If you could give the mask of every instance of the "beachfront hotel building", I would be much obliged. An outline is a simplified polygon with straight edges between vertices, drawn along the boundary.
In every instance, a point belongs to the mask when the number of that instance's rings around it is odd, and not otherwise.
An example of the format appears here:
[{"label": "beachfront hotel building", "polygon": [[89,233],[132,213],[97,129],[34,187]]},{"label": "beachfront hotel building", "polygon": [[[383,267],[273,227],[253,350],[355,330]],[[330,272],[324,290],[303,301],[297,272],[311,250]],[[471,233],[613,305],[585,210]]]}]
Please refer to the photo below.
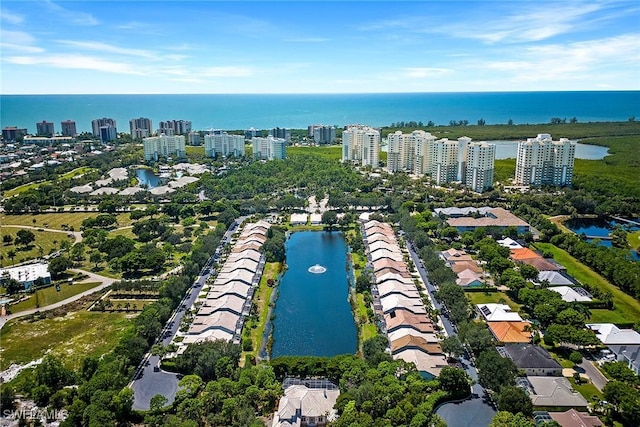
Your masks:
[{"label": "beachfront hotel building", "polygon": [[204,136],[205,155],[208,157],[223,156],[245,156],[245,139],[243,135],[237,135],[229,134],[226,132],[215,132]]},{"label": "beachfront hotel building", "polygon": [[458,182],[477,192],[482,192],[492,187],[495,156],[495,145],[484,142],[473,142],[469,137],[462,137],[455,140],[442,139],[436,140],[434,136],[427,132],[417,129],[410,134],[403,134],[400,130],[387,136],[388,147],[387,170],[391,172],[405,171],[420,175],[429,174],[437,185],[454,182]]},{"label": "beachfront hotel building", "polygon": [[350,126],[343,132],[342,137],[343,150],[342,155],[342,161],[356,162],[363,166],[367,166],[378,167],[379,162],[380,140],[380,132],[373,128],[366,126],[359,125]]},{"label": "beachfront hotel building", "polygon": [[162,134],[158,136],[143,138],[143,142],[144,156],[146,161],[152,160],[157,161],[161,157],[168,157],[172,156],[179,157],[186,157],[185,138],[183,135],[177,136],[169,136]]},{"label": "beachfront hotel building", "polygon": [[141,117],[136,119],[131,119],[129,123],[130,125],[130,134],[133,139],[139,139],[151,136],[153,132],[152,122],[149,118],[145,118]]},{"label": "beachfront hotel building", "polygon": [[36,134],[39,136],[45,136],[52,137],[55,133],[54,127],[54,123],[43,120],[44,121],[36,123]]},{"label": "beachfront hotel building", "polygon": [[558,141],[553,141],[550,134],[538,134],[536,138],[530,138],[518,144],[515,179],[516,184],[521,185],[540,186],[544,185],[561,186],[570,186],[572,183],[576,143],[563,137]]},{"label": "beachfront hotel building", "polygon": [[66,120],[61,122],[61,132],[62,136],[66,136],[75,137],[77,134],[76,124],[75,121],[70,120]]},{"label": "beachfront hotel building", "polygon": [[284,138],[276,138],[271,135],[265,138],[261,137],[256,137],[252,138],[252,142],[253,156],[255,159],[266,160],[282,159],[286,158],[286,147],[287,143]]}]

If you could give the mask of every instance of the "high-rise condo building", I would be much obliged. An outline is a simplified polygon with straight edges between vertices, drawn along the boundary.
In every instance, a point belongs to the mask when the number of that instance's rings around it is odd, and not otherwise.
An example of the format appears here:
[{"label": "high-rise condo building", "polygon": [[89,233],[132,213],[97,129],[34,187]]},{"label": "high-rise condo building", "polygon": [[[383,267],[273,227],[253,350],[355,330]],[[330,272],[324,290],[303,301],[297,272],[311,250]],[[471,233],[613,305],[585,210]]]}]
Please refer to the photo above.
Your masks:
[{"label": "high-rise condo building", "polygon": [[348,127],[343,133],[342,140],[343,146],[342,161],[350,161],[359,163],[363,166],[367,166],[378,167],[379,163],[380,139],[380,132],[373,128],[366,126],[358,125],[354,125]]},{"label": "high-rise condo building", "polygon": [[161,133],[159,136],[143,138],[143,142],[144,156],[146,161],[152,160],[157,161],[162,156],[166,158],[171,156],[180,157],[186,157],[185,138],[183,135],[178,136],[168,136]]},{"label": "high-rise condo building", "polygon": [[201,136],[199,132],[195,132],[193,131],[188,133],[188,141],[189,145],[193,146],[197,146],[201,145]]},{"label": "high-rise condo building", "polygon": [[191,121],[183,120],[169,120],[167,121],[161,121],[159,124],[158,134],[164,133],[166,135],[185,135],[192,131],[192,125]]},{"label": "high-rise condo building", "polygon": [[55,134],[54,127],[54,123],[43,120],[44,121],[36,123],[36,134],[39,136],[47,136],[51,137]]},{"label": "high-rise condo building", "polygon": [[286,158],[286,149],[287,141],[283,138],[274,138],[272,135],[265,138],[261,137],[256,137],[252,138],[253,157],[256,159],[270,160]]},{"label": "high-rise condo building", "polygon": [[235,156],[237,157],[245,155],[245,139],[243,135],[234,135],[223,132],[218,132],[210,134],[204,136],[205,144],[205,155],[208,157],[215,157],[216,155],[223,156]]},{"label": "high-rise condo building", "polygon": [[17,128],[15,125],[10,127],[4,127],[2,130],[2,137],[5,142],[10,141],[15,141],[27,135],[27,128]]},{"label": "high-rise condo building", "polygon": [[457,180],[459,163],[458,154],[459,150],[458,141],[448,140],[447,138],[435,141],[435,145],[431,176],[437,185],[453,182]]},{"label": "high-rise condo building", "polygon": [[308,137],[313,139],[314,143],[319,144],[329,144],[334,142],[336,137],[336,129],[334,126],[322,125],[309,125],[308,128]]},{"label": "high-rise condo building", "polygon": [[495,145],[484,142],[469,142],[466,148],[465,174],[464,185],[473,191],[481,193],[493,187],[495,155]]},{"label": "high-rise condo building", "polygon": [[92,129],[93,135],[99,138],[104,143],[112,141],[116,139],[117,135],[116,120],[109,118],[103,118],[99,119],[94,119],[92,122]]},{"label": "high-rise condo building", "polygon": [[473,142],[467,137],[462,137],[455,141],[446,139],[436,140],[434,136],[427,132],[418,129],[410,134],[403,134],[400,130],[387,136],[388,147],[387,168],[390,172],[405,171],[420,175],[429,174],[437,185],[453,182],[459,182],[475,191],[480,192],[492,187],[494,162],[495,158],[495,146],[484,142]]},{"label": "high-rise condo building", "polygon": [[152,121],[148,118],[142,118],[130,119],[130,134],[133,139],[139,139],[151,136],[153,132]]},{"label": "high-rise condo building", "polygon": [[284,139],[287,143],[291,141],[291,136],[290,129],[277,127],[272,129],[271,128],[270,135],[276,138]]},{"label": "high-rise condo building", "polygon": [[75,137],[77,134],[76,125],[75,121],[70,120],[66,120],[61,122],[61,132],[63,136],[68,136]]},{"label": "high-rise condo building", "polygon": [[562,186],[570,186],[572,183],[576,143],[563,137],[558,141],[553,141],[550,134],[540,134],[535,138],[530,138],[518,144],[515,179],[515,184],[522,185],[539,186],[543,185]]},{"label": "high-rise condo building", "polygon": [[400,130],[387,136],[388,147],[387,168],[390,172],[403,171],[419,173],[426,173],[422,170],[424,162],[424,153],[429,153],[433,150],[426,149],[426,144],[433,144],[435,138],[430,133],[420,130],[416,130],[409,134],[403,134]]},{"label": "high-rise condo building", "polygon": [[115,134],[117,133],[116,120],[109,118],[102,118],[100,119],[96,119],[92,120],[92,130],[93,136],[97,137],[101,137],[102,133],[101,128],[106,126],[113,128],[113,135],[114,135],[113,139],[115,139]]}]

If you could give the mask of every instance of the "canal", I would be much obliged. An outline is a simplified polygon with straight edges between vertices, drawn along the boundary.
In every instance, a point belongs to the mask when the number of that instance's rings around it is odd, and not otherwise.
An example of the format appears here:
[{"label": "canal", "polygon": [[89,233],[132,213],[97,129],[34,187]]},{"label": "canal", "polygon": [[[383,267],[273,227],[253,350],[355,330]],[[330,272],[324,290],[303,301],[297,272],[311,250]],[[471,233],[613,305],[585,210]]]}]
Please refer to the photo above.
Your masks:
[{"label": "canal", "polygon": [[348,298],[349,293],[347,275],[347,248],[342,232],[328,232],[304,231],[291,234],[286,243],[286,255],[287,269],[278,287],[279,293],[274,312],[272,358],[285,355],[308,356],[332,356],[342,354],[355,354],[357,347],[357,332]]}]

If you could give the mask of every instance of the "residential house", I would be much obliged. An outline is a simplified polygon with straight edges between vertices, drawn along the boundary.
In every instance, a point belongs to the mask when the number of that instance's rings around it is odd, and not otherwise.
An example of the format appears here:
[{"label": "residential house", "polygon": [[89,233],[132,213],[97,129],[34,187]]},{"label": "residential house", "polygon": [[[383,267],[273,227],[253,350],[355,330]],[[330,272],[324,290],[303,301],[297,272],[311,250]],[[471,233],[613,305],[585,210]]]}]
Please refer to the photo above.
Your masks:
[{"label": "residential house", "polygon": [[538,345],[530,344],[506,344],[502,349],[501,354],[510,358],[519,369],[524,371],[527,376],[562,376],[562,366],[556,360],[552,358],[548,351]]}]

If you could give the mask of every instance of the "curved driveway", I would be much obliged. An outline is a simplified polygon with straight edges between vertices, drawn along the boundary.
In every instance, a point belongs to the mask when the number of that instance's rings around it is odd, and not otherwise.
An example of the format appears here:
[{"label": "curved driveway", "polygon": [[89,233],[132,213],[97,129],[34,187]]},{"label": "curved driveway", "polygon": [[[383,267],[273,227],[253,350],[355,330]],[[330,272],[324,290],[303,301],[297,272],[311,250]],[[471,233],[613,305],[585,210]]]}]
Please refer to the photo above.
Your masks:
[{"label": "curved driveway", "polygon": [[71,234],[74,236],[75,242],[73,243],[78,243],[82,241],[82,233],[77,231],[70,231],[55,229],[51,229],[42,227],[38,227],[22,225],[7,225],[3,224],[2,227],[18,228],[25,229],[29,229],[39,231],[45,231],[50,232],[63,233],[67,235]]},{"label": "curved driveway", "polygon": [[16,318],[22,317],[39,312],[51,310],[75,301],[83,297],[102,290],[112,284],[116,279],[111,278],[83,270],[77,269],[70,269],[72,271],[88,275],[89,278],[77,283],[94,282],[102,282],[101,285],[78,294],[58,302],[42,307],[23,311],[5,316],[0,317],[0,329],[9,321]]}]

